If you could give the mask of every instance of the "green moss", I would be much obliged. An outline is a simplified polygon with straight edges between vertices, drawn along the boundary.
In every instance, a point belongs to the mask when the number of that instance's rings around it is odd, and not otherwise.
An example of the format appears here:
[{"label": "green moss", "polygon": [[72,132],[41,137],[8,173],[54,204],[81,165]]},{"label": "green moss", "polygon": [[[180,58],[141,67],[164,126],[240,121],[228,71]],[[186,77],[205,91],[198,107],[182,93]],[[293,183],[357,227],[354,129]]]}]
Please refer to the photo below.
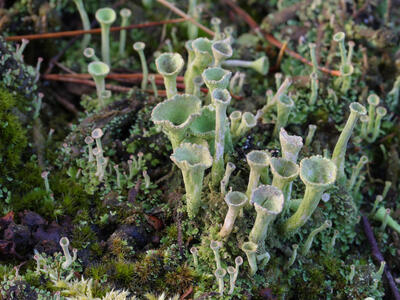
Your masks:
[{"label": "green moss", "polygon": [[27,142],[26,131],[17,116],[18,115],[17,102],[21,101],[21,97],[15,96],[9,92],[1,88],[0,89],[0,141],[1,139],[0,148],[0,173],[9,175],[7,176],[0,176],[0,185],[6,184],[12,177],[14,173],[20,165],[22,161],[21,159],[23,152],[27,146]]}]

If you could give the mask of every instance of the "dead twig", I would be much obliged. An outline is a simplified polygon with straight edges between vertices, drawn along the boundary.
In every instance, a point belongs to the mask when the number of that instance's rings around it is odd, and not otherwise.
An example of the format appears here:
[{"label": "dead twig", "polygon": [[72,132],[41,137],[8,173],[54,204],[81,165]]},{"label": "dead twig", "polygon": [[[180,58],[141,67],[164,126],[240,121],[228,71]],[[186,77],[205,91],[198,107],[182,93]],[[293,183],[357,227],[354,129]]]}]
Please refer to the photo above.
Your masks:
[{"label": "dead twig", "polygon": [[[15,41],[25,39],[31,40],[57,38],[74,36],[74,37],[86,34],[101,34],[101,28],[94,28],[96,29],[84,30],[79,30],[58,32],[50,33],[36,34],[16,36],[5,37],[5,41]],[[144,28],[157,26],[166,24],[181,23],[187,20],[184,18],[173,19],[153,22],[144,23],[140,24],[133,24],[128,26],[120,27],[111,27],[109,31],[113,31],[128,30],[138,28]]]},{"label": "dead twig", "polygon": [[[249,15],[235,3],[231,0],[222,0],[233,9],[239,17],[243,18],[250,27],[259,35],[276,47],[280,49],[283,47],[283,43],[278,40],[270,34],[263,31],[250,15]],[[283,51],[290,56],[312,67],[312,63],[297,53],[287,48]],[[340,71],[336,70],[331,70],[321,66],[318,66],[318,69],[325,73],[329,74],[333,76],[340,76]]]},{"label": "dead twig", "polygon": [[[83,84],[93,86],[95,86],[95,82],[91,80],[91,74],[45,74],[40,77],[45,80],[58,81],[70,82]],[[116,80],[121,80],[124,82],[136,82],[141,81],[143,76],[140,72],[136,74],[109,74],[106,78]],[[106,85],[106,87],[113,91],[124,92],[129,92],[130,88],[112,85]],[[158,74],[155,74],[156,78],[155,84],[163,87],[164,83],[162,76]],[[177,77],[177,87],[181,90],[186,89],[183,83],[183,77]],[[243,97],[231,94],[232,98],[236,100],[242,100]],[[162,91],[158,91],[160,96],[166,96],[166,93],[163,89]],[[201,88],[201,91],[206,94],[209,90],[206,88]],[[153,90],[146,90],[146,92],[153,93]]]},{"label": "dead twig", "polygon": [[172,11],[186,20],[190,22],[205,32],[212,36],[216,35],[215,34],[213,31],[203,25],[199,23],[194,19],[181,10],[179,9],[171,3],[165,0],[158,0],[156,1],[168,8]]},{"label": "dead twig", "polygon": [[[371,247],[372,254],[375,259],[378,263],[385,261],[383,256],[381,252],[380,251],[371,226],[366,216],[362,216],[363,226],[364,231],[368,241]],[[393,297],[392,299],[399,300],[400,300],[400,294],[397,288],[396,284],[390,271],[387,264],[386,265],[384,271],[386,277],[392,293]]]}]

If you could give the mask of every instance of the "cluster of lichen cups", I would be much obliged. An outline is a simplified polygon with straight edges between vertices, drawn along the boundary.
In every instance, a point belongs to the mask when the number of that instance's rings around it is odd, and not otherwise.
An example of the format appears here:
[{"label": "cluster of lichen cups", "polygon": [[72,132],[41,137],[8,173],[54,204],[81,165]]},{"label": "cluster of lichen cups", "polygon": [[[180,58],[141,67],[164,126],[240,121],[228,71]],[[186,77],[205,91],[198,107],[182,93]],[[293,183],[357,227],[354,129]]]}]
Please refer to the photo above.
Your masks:
[{"label": "cluster of lichen cups", "polygon": [[[257,124],[257,117],[248,112],[235,111],[227,118],[227,108],[231,100],[228,88],[231,72],[221,68],[232,53],[231,45],[225,40],[211,41],[205,38],[199,38],[186,43],[188,54],[188,64],[185,75],[185,94],[179,95],[176,88],[176,77],[183,68],[184,63],[182,57],[175,53],[166,53],[159,56],[156,63],[159,72],[164,78],[168,99],[160,103],[153,109],[151,118],[169,138],[173,149],[172,160],[182,171],[186,193],[186,206],[189,219],[193,219],[198,215],[203,204],[201,194],[205,169],[212,167],[210,188],[219,187],[228,207],[224,223],[219,233],[220,239],[226,239],[233,231],[235,220],[243,215],[243,209],[255,208],[256,218],[248,240],[241,247],[248,259],[251,274],[255,274],[261,261],[262,267],[268,263],[270,257],[265,244],[269,228],[280,213],[288,214],[290,210],[292,183],[298,176],[306,186],[304,196],[293,215],[282,222],[281,231],[285,236],[290,236],[307,222],[316,208],[324,192],[334,184],[337,178],[340,184],[347,182],[344,172],[344,163],[347,144],[359,116],[365,114],[365,109],[360,103],[351,103],[350,108],[350,115],[334,149],[332,159],[318,155],[305,158],[297,165],[297,159],[303,144],[301,137],[288,135],[285,130],[290,110],[294,103],[287,94],[287,90],[291,83],[289,78],[279,85],[276,95],[272,96],[267,109],[259,111],[263,114],[275,105],[278,112],[273,136],[279,135],[283,157],[271,157],[268,151],[254,150],[248,153],[246,157],[250,168],[250,173],[246,193],[232,190],[226,193],[229,178],[235,167],[233,163],[229,161],[225,171],[225,162],[238,138]],[[312,232],[301,253],[306,254],[311,246],[313,238],[320,231],[332,225],[328,219],[326,224]],[[209,91],[202,101],[196,85],[200,74]],[[221,290],[221,280],[227,272],[221,268],[218,254],[216,275]],[[260,178],[269,178],[269,171],[273,176],[271,185],[260,185]],[[297,244],[293,254],[286,267],[293,264],[297,251]]]}]

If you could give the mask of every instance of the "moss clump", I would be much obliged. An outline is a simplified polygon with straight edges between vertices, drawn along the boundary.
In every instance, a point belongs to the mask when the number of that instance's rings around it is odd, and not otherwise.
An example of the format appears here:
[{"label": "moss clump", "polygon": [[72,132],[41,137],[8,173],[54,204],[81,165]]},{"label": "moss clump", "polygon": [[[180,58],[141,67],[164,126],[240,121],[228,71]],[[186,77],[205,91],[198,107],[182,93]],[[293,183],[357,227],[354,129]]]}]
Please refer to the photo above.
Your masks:
[{"label": "moss clump", "polygon": [[1,174],[10,174],[7,176],[0,176],[0,184],[4,184],[11,179],[7,178],[14,173],[20,165],[23,152],[27,146],[27,141],[26,132],[17,116],[16,108],[17,106],[17,102],[21,100],[19,96],[15,96],[6,90],[1,88],[0,89],[0,141],[1,139],[0,148],[0,170]]}]

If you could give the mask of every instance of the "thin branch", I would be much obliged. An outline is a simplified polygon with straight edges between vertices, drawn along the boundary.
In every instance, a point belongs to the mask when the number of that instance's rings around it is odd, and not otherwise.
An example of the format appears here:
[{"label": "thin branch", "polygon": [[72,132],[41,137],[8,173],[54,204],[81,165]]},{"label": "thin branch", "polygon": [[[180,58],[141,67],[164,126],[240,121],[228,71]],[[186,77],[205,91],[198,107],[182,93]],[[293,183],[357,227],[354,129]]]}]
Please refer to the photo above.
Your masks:
[{"label": "thin branch", "polygon": [[[86,34],[101,34],[101,28],[94,28],[96,29],[84,30],[79,30],[58,32],[50,33],[36,34],[16,36],[5,37],[5,41],[13,41],[25,39],[32,40],[39,39],[43,39],[58,38],[65,37],[78,36]],[[120,27],[110,27],[110,31],[130,30],[130,29],[151,27],[156,26],[167,24],[180,23],[187,20],[184,18],[180,18],[176,19],[173,19],[154,22],[151,22],[139,24],[133,24],[128,26]]]},{"label": "thin branch", "polygon": [[179,9],[171,3],[165,0],[158,0],[156,1],[168,8],[175,13],[193,24],[205,32],[212,36],[216,35],[215,34],[213,31],[203,25],[199,23],[194,19],[181,10]]},{"label": "thin branch", "polygon": [[[280,49],[283,48],[283,43],[278,40],[273,36],[263,31],[250,15],[238,6],[231,0],[222,0],[233,9],[239,17],[243,18],[246,22],[257,34],[261,36],[270,43]],[[312,63],[294,51],[290,50],[291,49],[285,48],[285,53],[294,58],[312,67]],[[321,66],[318,66],[319,70],[334,76],[340,76],[340,71],[335,70],[331,70]]]},{"label": "thin branch", "polygon": [[[383,261],[385,261],[383,256],[381,252],[380,251],[371,226],[366,216],[362,216],[363,226],[364,231],[368,241],[371,247],[372,254],[375,259],[380,263]],[[398,300],[400,300],[400,294],[392,275],[389,269],[388,264],[386,264],[384,271],[386,277],[388,281],[393,297],[393,299]]]},{"label": "thin branch", "polygon": [[[45,80],[71,82],[84,84],[86,85],[95,86],[95,82],[91,80],[91,74],[45,74],[40,77]],[[141,73],[131,74],[114,74],[116,73],[107,75],[108,79],[118,80],[122,80],[124,82],[137,82],[142,80],[143,76]],[[126,92],[130,90],[130,88],[112,85],[106,85],[111,87],[110,90],[122,92]],[[154,74],[156,77],[155,83],[158,85],[163,87],[164,83],[162,75]],[[178,75],[177,80],[177,88],[184,90],[183,77]],[[242,100],[243,97],[235,95],[231,93],[232,98],[236,100]],[[201,88],[201,93],[208,94],[208,88]],[[159,91],[159,96],[166,96],[165,91]],[[152,90],[148,90],[146,91],[152,93]]]}]

